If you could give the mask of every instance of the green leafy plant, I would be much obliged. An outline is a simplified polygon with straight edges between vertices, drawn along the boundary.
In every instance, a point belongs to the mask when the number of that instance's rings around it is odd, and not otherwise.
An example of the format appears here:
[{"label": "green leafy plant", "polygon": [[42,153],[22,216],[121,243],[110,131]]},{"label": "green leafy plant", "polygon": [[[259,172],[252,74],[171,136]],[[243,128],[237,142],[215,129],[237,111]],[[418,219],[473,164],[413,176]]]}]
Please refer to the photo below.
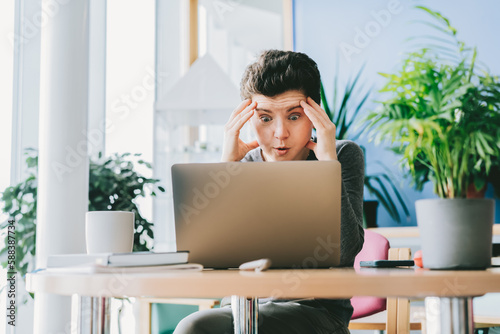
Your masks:
[{"label": "green leafy plant", "polygon": [[[146,196],[149,192],[152,196],[156,196],[156,191],[165,192],[164,188],[157,185],[159,180],[146,177],[137,172],[131,158],[131,153],[117,154],[105,159],[100,156],[98,161],[90,161],[89,194],[89,211],[102,210],[114,210],[133,211],[135,215],[134,251],[144,251],[152,249],[153,229],[153,224],[142,216],[134,200],[140,196]],[[35,239],[36,233],[37,187],[37,175],[38,159],[36,150],[28,150],[26,159],[28,176],[21,182],[16,185],[7,188],[2,194],[1,199],[4,205],[3,210],[11,219],[15,219],[16,231],[16,271],[23,277],[29,271],[33,270],[36,247]],[[8,222],[1,222],[0,228],[4,244],[7,245],[7,237],[5,233]],[[151,165],[139,158],[141,154],[135,154],[137,164],[151,169]],[[8,248],[3,248],[0,252],[0,256],[5,257]],[[2,260],[2,266],[6,266],[6,262]]]},{"label": "green leafy plant", "polygon": [[457,31],[444,16],[420,5],[419,9],[430,15],[433,21],[425,23],[437,30],[441,36],[433,38],[433,42],[442,42],[436,46],[432,44],[407,54],[403,60],[401,69],[393,74],[382,74],[388,81],[380,91],[386,98],[380,101],[380,108],[369,113],[366,119],[372,131],[370,136],[378,143],[388,139],[392,143],[394,150],[402,156],[400,163],[412,179],[416,189],[421,190],[426,182],[430,180],[434,185],[434,191],[442,198],[464,198],[473,191],[483,190],[488,182],[498,179],[500,148],[500,84],[497,77],[490,75],[487,70],[480,70],[476,63],[477,49],[468,47],[456,38]]},{"label": "green leafy plant", "polygon": [[[17,242],[15,246],[16,261],[15,262],[15,269],[22,277],[28,271],[32,269],[34,265],[35,247],[36,220],[37,200],[37,160],[36,151],[29,149],[24,153],[27,155],[26,161],[27,167],[27,177],[21,182],[13,186],[6,188],[1,197],[3,204],[2,211],[8,215],[10,219],[15,219],[16,234],[15,241]],[[0,255],[2,258],[7,255],[8,236],[7,231],[8,221],[3,221],[0,225],[0,236],[5,247],[0,250]],[[7,264],[5,260],[2,260],[2,267],[6,268]]]},{"label": "green leafy plant", "polygon": [[[359,80],[363,71],[362,67],[356,74],[353,79],[348,81],[342,93],[339,92],[339,80],[337,74],[334,78],[334,82],[332,103],[329,104],[322,84],[321,89],[321,99],[323,108],[329,117],[336,126],[336,138],[340,140],[347,139],[356,140],[363,131],[363,126],[354,133],[354,127],[359,121],[358,117],[361,110],[370,95],[370,90],[363,91],[358,85]],[[390,171],[381,163],[379,163],[385,171],[369,175],[365,175],[364,182],[366,189],[377,198],[393,220],[401,223],[401,217],[397,205],[399,204],[408,218],[409,216],[409,211],[403,198],[395,184],[394,179]],[[364,147],[361,148],[365,151]],[[394,196],[391,195],[391,191]]]}]

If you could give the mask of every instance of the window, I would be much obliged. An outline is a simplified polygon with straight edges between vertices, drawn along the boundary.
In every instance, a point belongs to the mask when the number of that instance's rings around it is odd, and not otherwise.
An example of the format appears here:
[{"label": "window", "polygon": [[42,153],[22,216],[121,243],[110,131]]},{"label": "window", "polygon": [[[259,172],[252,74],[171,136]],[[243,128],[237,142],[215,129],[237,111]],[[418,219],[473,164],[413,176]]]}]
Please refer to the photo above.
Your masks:
[{"label": "window", "polygon": [[[208,0],[194,0],[186,1],[158,1],[157,12],[157,74],[162,80],[158,80],[155,119],[154,157],[155,175],[167,189],[167,193],[154,199],[155,239],[155,249],[160,250],[176,250],[170,172],[171,165],[175,163],[188,162],[215,162],[220,160],[223,135],[223,126],[239,100],[238,86],[242,74],[247,64],[263,49],[292,49],[291,8],[291,1],[276,0],[270,1],[256,1],[246,0],[230,1]],[[202,95],[209,95],[210,89],[201,89],[197,92],[194,86],[203,81],[209,82],[212,87],[234,86],[234,93],[222,95],[219,106],[231,100],[236,101],[223,108],[207,107],[205,103],[198,102]],[[195,71],[195,67],[203,62],[205,73],[222,73],[221,77],[207,79],[203,77],[191,79],[187,90],[178,89],[185,98],[177,103],[170,102],[177,97],[173,92],[181,86],[184,79]],[[189,66],[197,59],[201,60],[192,66],[193,71],[188,72]]]},{"label": "window", "polygon": [[[3,73],[0,77],[0,153],[3,162],[0,165],[0,192],[10,185],[11,138],[12,122],[13,81],[14,45],[14,22],[15,0],[9,0],[0,2],[0,34],[3,38],[0,41],[0,73]],[[1,217],[2,222],[6,217]]]},{"label": "window", "polygon": [[[141,158],[150,163],[153,159],[153,105],[155,93],[155,1],[117,0],[107,0],[106,42],[106,63],[105,84],[106,96],[106,128],[105,151],[107,156],[117,153],[142,153]],[[138,204],[141,209],[141,214],[151,220],[152,203],[150,198],[140,198]],[[141,165],[137,165],[137,170],[149,178],[153,172],[146,169],[142,170]]]}]

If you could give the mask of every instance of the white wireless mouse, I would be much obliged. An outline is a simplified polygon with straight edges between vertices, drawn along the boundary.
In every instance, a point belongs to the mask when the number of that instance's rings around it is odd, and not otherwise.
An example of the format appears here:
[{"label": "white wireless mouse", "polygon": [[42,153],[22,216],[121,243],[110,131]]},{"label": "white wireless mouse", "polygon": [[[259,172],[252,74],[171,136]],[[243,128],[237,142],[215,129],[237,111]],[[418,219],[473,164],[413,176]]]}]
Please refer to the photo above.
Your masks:
[{"label": "white wireless mouse", "polygon": [[240,270],[249,270],[262,271],[268,269],[271,265],[271,260],[269,259],[260,259],[241,264],[239,267]]}]

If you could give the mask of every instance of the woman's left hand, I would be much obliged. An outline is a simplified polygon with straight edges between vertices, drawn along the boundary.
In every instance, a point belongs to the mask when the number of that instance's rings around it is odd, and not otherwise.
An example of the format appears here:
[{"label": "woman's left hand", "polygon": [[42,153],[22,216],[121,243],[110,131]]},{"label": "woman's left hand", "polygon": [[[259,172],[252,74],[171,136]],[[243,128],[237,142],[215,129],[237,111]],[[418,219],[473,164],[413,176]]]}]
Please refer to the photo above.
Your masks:
[{"label": "woman's left hand", "polygon": [[318,160],[337,160],[336,143],[336,126],[329,118],[325,111],[311,98],[308,96],[306,101],[301,101],[300,103],[306,115],[312,122],[317,134],[317,143],[311,141],[305,146],[310,149],[313,150]]}]

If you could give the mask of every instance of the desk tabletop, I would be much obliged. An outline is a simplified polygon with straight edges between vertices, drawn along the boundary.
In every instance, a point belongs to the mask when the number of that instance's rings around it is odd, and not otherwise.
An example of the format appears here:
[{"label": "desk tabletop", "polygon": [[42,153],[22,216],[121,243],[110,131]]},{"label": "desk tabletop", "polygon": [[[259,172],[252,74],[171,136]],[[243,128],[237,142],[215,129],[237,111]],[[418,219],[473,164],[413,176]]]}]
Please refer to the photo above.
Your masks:
[{"label": "desk tabletop", "polygon": [[64,295],[79,294],[85,296],[121,297],[206,298],[215,298],[230,295],[236,295],[252,297],[301,298],[315,297],[320,298],[349,298],[353,296],[406,297],[447,296],[478,296],[490,292],[500,292],[500,267],[481,271],[438,271],[423,269],[408,269],[404,268],[386,269],[363,268],[359,269],[345,268],[334,269],[282,270],[270,270],[263,272],[246,272],[234,270],[205,270],[201,272],[178,272],[127,274],[118,272],[111,274],[76,274],[41,272],[27,275],[27,290],[31,292],[43,292]]}]

